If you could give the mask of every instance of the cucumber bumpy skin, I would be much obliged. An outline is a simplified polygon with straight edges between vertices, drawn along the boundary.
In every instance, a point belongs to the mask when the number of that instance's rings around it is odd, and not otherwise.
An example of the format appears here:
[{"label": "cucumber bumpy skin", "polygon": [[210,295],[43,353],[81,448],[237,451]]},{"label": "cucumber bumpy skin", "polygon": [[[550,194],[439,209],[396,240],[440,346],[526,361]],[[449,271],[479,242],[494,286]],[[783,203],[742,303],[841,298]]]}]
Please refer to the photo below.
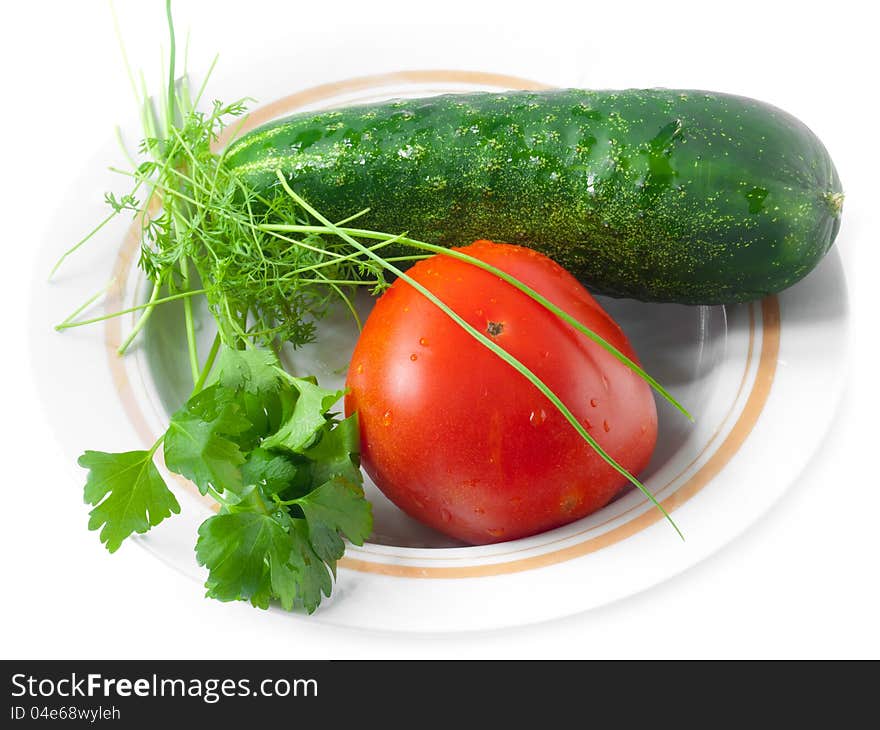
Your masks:
[{"label": "cucumber bumpy skin", "polygon": [[830,248],[839,228],[843,196],[835,167],[822,143],[803,123],[773,106],[747,98],[716,93],[664,89],[601,91],[566,90],[540,92],[472,93],[403,100],[292,116],[257,128],[233,143],[226,158],[248,184],[265,194],[278,186],[275,170],[281,169],[295,190],[330,219],[339,220],[369,206],[358,226],[452,246],[482,238],[531,246],[556,260],[597,292],[652,301],[709,304],[748,301],[785,289],[806,275]]}]

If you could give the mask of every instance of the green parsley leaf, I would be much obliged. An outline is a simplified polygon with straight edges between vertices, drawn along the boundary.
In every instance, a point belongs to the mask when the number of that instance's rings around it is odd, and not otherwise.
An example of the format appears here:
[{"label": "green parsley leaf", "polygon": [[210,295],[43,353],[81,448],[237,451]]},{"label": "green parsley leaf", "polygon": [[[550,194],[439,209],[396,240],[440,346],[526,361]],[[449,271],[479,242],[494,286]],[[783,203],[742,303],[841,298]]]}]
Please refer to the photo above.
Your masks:
[{"label": "green parsley leaf", "polygon": [[[196,549],[197,561],[208,569],[207,596],[223,601],[244,600],[265,609],[276,599],[286,609],[303,608],[311,614],[331,591],[337,562],[344,552],[343,536],[360,545],[372,529],[371,507],[364,497],[358,459],[359,437],[356,416],[339,421],[328,411],[344,392],[321,389],[314,378],[295,378],[280,371],[274,354],[231,350],[224,355],[222,373],[173,415],[163,439],[167,468],[192,480],[204,495],[210,489],[223,508],[200,526]],[[80,462],[91,469],[86,488],[86,499],[96,506],[89,526],[94,529],[103,526],[102,538],[112,552],[133,531],[142,532],[180,508],[152,462],[153,451],[114,455],[87,451]]]},{"label": "green parsley leaf", "polygon": [[179,411],[185,410],[204,421],[209,422],[222,418],[228,423],[227,430],[231,433],[237,433],[247,428],[250,424],[243,421],[244,417],[240,412],[241,404],[237,402],[234,392],[222,387],[217,383],[200,391],[189,399]]},{"label": "green parsley leaf", "polygon": [[[299,601],[310,615],[314,612],[322,600],[322,595],[329,596],[332,589],[331,575],[322,559],[315,552],[308,538],[309,534],[306,521],[295,517],[291,522],[290,534],[293,546],[290,557],[291,564],[296,570],[296,577]],[[335,576],[335,562],[331,567]]]},{"label": "green parsley leaf", "polygon": [[338,477],[327,482],[295,502],[301,508],[307,522],[309,541],[317,555],[332,566],[344,553],[345,547],[339,533],[343,534],[353,543],[361,546],[372,529],[371,505],[365,500],[363,491],[358,485]]},{"label": "green parsley leaf", "polygon": [[352,483],[359,484],[362,480],[359,468],[359,434],[357,416],[353,414],[330,429],[323,430],[319,442],[302,453],[312,462],[312,477],[314,486],[319,486],[337,476],[342,477]]},{"label": "green parsley leaf", "polygon": [[86,451],[78,460],[79,465],[89,470],[84,491],[85,502],[95,507],[90,513],[89,530],[101,529],[100,538],[111,553],[116,551],[127,537],[133,533],[144,533],[172,514],[180,513],[180,507],[174,495],[167,487],[152,460],[152,452],[140,451],[113,453]]},{"label": "green parsley leaf", "polygon": [[344,391],[332,391],[321,388],[308,380],[290,377],[291,384],[300,392],[289,416],[276,433],[264,440],[262,446],[266,448],[279,448],[300,454],[313,443],[318,433],[327,423],[324,413],[343,395]]},{"label": "green parsley leaf", "polygon": [[304,520],[292,519],[281,513],[280,520],[257,512],[237,512],[211,517],[201,525],[196,549],[198,562],[208,568],[207,595],[220,601],[248,600],[256,607],[267,608],[272,597],[277,597],[286,610],[292,610],[297,598],[310,614],[321,601],[321,595],[330,596],[332,584],[327,568],[311,547],[304,535],[306,529]]},{"label": "green parsley leaf", "polygon": [[259,485],[269,494],[278,494],[290,485],[296,477],[298,471],[297,466],[282,454],[274,454],[262,448],[257,448],[249,453],[246,460],[241,469],[242,476],[245,484]]},{"label": "green parsley leaf", "polygon": [[280,417],[276,417],[274,421],[270,420],[270,413],[274,415],[280,408],[280,392],[269,395],[257,395],[242,391],[234,395],[236,401],[241,409],[243,417],[247,419],[251,426],[249,430],[238,435],[237,442],[242,446],[243,450],[249,450],[257,447],[262,439],[274,432],[280,425]]},{"label": "green parsley leaf", "polygon": [[281,383],[280,374],[278,370],[279,362],[271,350],[255,349],[236,350],[225,348],[221,352],[219,363],[220,383],[226,388],[234,390],[244,390],[250,393],[259,394],[269,393],[278,389]]},{"label": "green parsley leaf", "polygon": [[240,413],[236,403],[222,403],[220,387],[214,386],[191,400],[172,417],[164,441],[164,452],[165,462],[169,469],[188,478],[196,484],[203,495],[210,488],[234,491],[243,487],[243,482],[240,467],[245,461],[239,445],[226,437],[246,431],[251,425]]},{"label": "green parsley leaf", "polygon": [[289,535],[280,524],[267,515],[254,512],[238,512],[213,516],[203,522],[198,531],[199,535],[196,547],[197,561],[209,569],[209,576],[206,584],[208,596],[222,601],[249,600],[253,605],[266,608],[272,592],[270,561],[274,558],[286,562],[290,547]]},{"label": "green parsley leaf", "polygon": [[284,609],[289,611],[293,609],[299,592],[300,574],[289,562],[283,559],[281,553],[275,552],[270,556],[269,567],[270,587],[273,595],[278,599]]}]

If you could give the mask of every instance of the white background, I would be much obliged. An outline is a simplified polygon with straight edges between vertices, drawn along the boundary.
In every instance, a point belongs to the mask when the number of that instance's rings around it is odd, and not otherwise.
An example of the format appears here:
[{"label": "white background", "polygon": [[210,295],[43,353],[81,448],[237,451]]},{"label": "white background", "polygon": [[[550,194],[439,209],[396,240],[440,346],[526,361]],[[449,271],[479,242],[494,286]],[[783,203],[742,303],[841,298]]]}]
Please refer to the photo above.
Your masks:
[{"label": "white background", "polygon": [[[46,226],[78,172],[118,122],[133,116],[131,97],[105,2],[4,3],[0,16],[4,105],[0,154],[3,326],[2,390],[4,450],[2,489],[0,655],[4,658],[109,658],[604,657],[880,657],[880,570],[880,479],[877,472],[878,428],[876,292],[880,260],[876,210],[880,203],[875,25],[862,2],[815,3],[575,3],[575,9],[546,0],[515,11],[515,3],[442,2],[178,2],[174,10],[179,30],[192,29],[191,68],[204,69],[218,50],[224,88],[261,99],[260,69],[271,63],[287,68],[291,90],[325,80],[384,70],[431,67],[464,68],[512,73],[556,84],[591,87],[668,86],[735,92],[770,101],[800,117],[823,139],[836,161],[847,195],[839,245],[849,280],[853,337],[850,379],[839,412],[830,413],[821,392],[803,395],[813,400],[816,429],[832,423],[826,442],[781,501],[739,539],[697,567],[644,593],[565,620],[513,630],[453,637],[372,634],[342,630],[203,599],[198,588],[132,544],[110,557],[85,527],[81,471],[59,452],[29,372],[25,303],[46,274],[32,271],[35,251],[51,238],[60,251],[75,233]],[[132,63],[153,72],[165,39],[163,10],[158,3],[122,2],[117,7]],[[522,595],[522,601],[553,601],[553,596]]]}]

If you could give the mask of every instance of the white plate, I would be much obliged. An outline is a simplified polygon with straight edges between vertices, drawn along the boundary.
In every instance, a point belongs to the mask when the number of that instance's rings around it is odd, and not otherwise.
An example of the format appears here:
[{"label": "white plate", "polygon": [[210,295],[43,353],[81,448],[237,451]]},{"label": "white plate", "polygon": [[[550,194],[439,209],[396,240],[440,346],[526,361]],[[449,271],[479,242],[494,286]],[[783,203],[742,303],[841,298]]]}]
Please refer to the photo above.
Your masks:
[{"label": "white plate", "polygon": [[[638,491],[630,491],[604,509],[578,522],[528,539],[469,548],[436,534],[402,514],[369,483],[367,488],[375,513],[375,534],[362,548],[348,547],[333,594],[311,618],[291,613],[292,618],[361,628],[409,631],[461,631],[520,625],[575,613],[642,590],[687,568],[722,546],[762,515],[796,478],[832,420],[814,418],[814,393],[821,392],[825,415],[837,404],[846,364],[846,288],[836,250],[804,281],[779,296],[751,304],[726,307],[691,307],[602,299],[628,335],[648,370],[669,388],[698,418],[692,425],[659,400],[660,438],[644,482],[675,516],[687,539],[683,543]],[[50,287],[35,291],[31,307],[35,368],[60,439],[71,460],[85,449],[128,450],[151,445],[187,392],[187,369],[178,312],[169,304],[157,309],[150,326],[127,357],[119,359],[114,351],[134,315],[58,334],[50,328],[91,294],[115,279],[107,298],[92,313],[111,312],[143,300],[143,280],[136,266],[136,239],[124,224],[110,226],[71,259]],[[253,114],[254,123],[299,109],[334,106],[367,100],[465,90],[539,86],[521,80],[486,74],[434,71],[391,74],[319,86],[278,100]],[[211,510],[189,485],[170,477],[183,511],[135,541],[200,584],[205,577],[192,552],[198,526]],[[113,151],[109,146],[85,172],[53,229],[58,237],[44,244],[39,265],[47,272],[61,249],[105,215],[99,203],[108,181],[103,171]],[[288,361],[294,371],[315,374],[326,388],[342,382],[355,335],[344,317],[330,318],[321,324],[319,344],[294,353]],[[208,341],[212,335],[207,321],[199,336]],[[86,509],[69,517],[85,523]]]}]

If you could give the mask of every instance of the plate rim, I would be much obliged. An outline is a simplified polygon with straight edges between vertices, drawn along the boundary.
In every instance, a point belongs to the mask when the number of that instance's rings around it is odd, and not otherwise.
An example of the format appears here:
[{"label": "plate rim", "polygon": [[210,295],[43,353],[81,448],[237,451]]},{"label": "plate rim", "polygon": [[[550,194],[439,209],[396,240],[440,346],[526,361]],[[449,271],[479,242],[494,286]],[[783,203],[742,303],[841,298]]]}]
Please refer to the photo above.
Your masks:
[{"label": "plate rim", "polygon": [[[408,580],[341,569],[332,594],[312,617],[271,607],[272,612],[292,621],[291,630],[307,630],[309,625],[388,634],[450,635],[454,633],[505,630],[556,620],[630,598],[685,573],[750,531],[803,475],[831,425],[847,381],[852,340],[851,311],[841,246],[835,246],[813,274],[778,297],[785,336],[781,340],[777,372],[764,413],[733,463],[675,515],[687,528],[687,543],[682,544],[672,531],[658,524],[599,552],[538,570],[486,578],[453,580]],[[52,284],[60,289],[46,295],[46,273],[59,254],[58,230],[89,230],[101,208],[97,198],[84,198],[85,192],[106,190],[106,179],[96,183],[97,173],[117,148],[110,137],[87,158],[44,235],[31,274],[29,354],[44,416],[61,452],[73,457],[99,435],[111,446],[127,448],[138,434],[117,406],[105,360],[97,351],[105,346],[98,328],[62,339],[53,329],[59,318],[82,301],[83,280],[96,287],[106,285],[112,258],[97,250]],[[204,571],[196,565],[190,540],[180,541],[177,529],[158,529],[146,535],[134,535],[130,541],[197,585],[204,583]],[[812,399],[802,395],[821,387],[824,418],[817,425],[812,418]],[[283,92],[289,79],[277,68],[272,87]],[[107,243],[117,245],[125,230],[122,220]],[[70,356],[71,366],[60,375],[53,363]],[[114,404],[112,413],[96,412],[95,403]],[[177,516],[195,530],[189,509]],[[791,447],[780,460],[777,442]],[[196,504],[188,493],[182,495],[190,506]],[[261,620],[260,613],[249,613],[251,620]]]}]

